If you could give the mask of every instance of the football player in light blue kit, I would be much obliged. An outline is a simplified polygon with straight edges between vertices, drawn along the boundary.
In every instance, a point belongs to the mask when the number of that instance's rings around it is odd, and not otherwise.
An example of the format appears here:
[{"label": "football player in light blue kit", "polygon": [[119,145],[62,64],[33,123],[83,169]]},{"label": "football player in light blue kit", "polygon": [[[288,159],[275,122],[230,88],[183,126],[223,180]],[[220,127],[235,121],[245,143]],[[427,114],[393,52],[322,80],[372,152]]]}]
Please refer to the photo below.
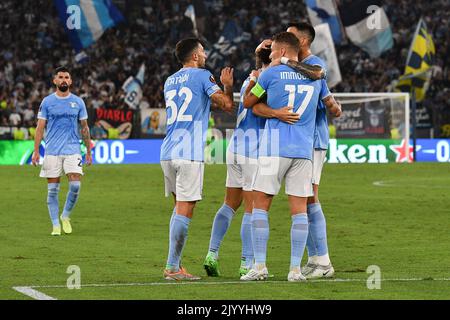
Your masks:
[{"label": "football player in light blue kit", "polygon": [[[308,204],[307,209],[309,225],[309,231],[307,244],[308,252],[308,262],[302,269],[302,273],[309,279],[325,277],[332,277],[334,274],[334,269],[331,263],[328,253],[326,226],[326,221],[318,197],[318,190],[323,166],[325,159],[329,141],[329,135],[327,117],[326,112],[328,108],[334,116],[339,117],[341,113],[341,107],[331,96],[326,106],[322,101],[319,101],[316,118],[314,142],[313,163],[313,184],[314,196],[308,198]],[[290,23],[288,27],[287,31],[292,33],[299,39],[300,45],[299,61],[312,65],[320,65],[325,71],[326,67],[324,61],[311,53],[310,47],[315,37],[315,30],[309,23]],[[326,82],[323,79],[325,87]]]},{"label": "football player in light blue kit", "polygon": [[[253,185],[254,195],[254,206],[252,214],[253,244],[255,263],[251,270],[240,279],[246,281],[265,280],[269,274],[266,266],[267,244],[269,236],[268,212],[274,195],[278,193],[284,178],[290,206],[292,219],[291,232],[291,259],[288,281],[300,281],[305,279],[301,272],[300,264],[306,244],[308,233],[307,198],[313,195],[312,182],[312,165],[315,119],[318,101],[327,98],[330,94],[320,80],[314,81],[309,79],[285,65],[279,65],[267,69],[261,74],[256,85],[244,99],[244,107],[251,107],[265,94],[267,94],[267,104],[274,109],[279,109],[287,105],[293,107],[293,111],[299,115],[300,119],[293,124],[288,124],[275,119],[267,119],[260,146],[257,171]],[[287,58],[298,62],[299,40],[290,32],[281,32],[273,37],[271,59]]]},{"label": "football player in light blue kit", "polygon": [[55,70],[53,82],[56,87],[56,92],[44,98],[40,106],[38,114],[38,120],[35,137],[34,151],[31,162],[36,166],[40,161],[39,148],[43,137],[45,141],[45,154],[41,170],[40,177],[47,178],[48,184],[48,191],[47,204],[53,227],[52,235],[56,236],[61,235],[61,228],[59,218],[59,206],[58,195],[60,187],[60,177],[64,171],[69,181],[69,189],[61,218],[63,230],[67,235],[73,232],[69,217],[78,199],[80,191],[82,170],[82,161],[80,145],[79,123],[81,127],[81,135],[87,150],[85,159],[88,166],[92,163],[90,134],[87,121],[88,117],[85,104],[81,98],[71,93],[69,89],[72,83],[71,77],[68,68],[60,67]]},{"label": "football player in light blue kit", "polygon": [[177,43],[175,53],[178,60],[183,66],[179,71],[167,78],[164,87],[164,93],[167,112],[167,134],[161,147],[161,165],[164,175],[166,196],[174,195],[175,205],[170,222],[169,245],[169,250],[167,262],[163,275],[166,280],[197,280],[201,278],[188,273],[180,264],[182,252],[187,238],[189,224],[192,218],[196,202],[202,199],[202,195],[204,164],[204,150],[211,104],[215,107],[231,113],[233,105],[233,70],[227,67],[222,70],[220,79],[224,87],[224,93],[216,83],[211,73],[205,69],[206,56],[203,46],[197,38],[187,38]]}]

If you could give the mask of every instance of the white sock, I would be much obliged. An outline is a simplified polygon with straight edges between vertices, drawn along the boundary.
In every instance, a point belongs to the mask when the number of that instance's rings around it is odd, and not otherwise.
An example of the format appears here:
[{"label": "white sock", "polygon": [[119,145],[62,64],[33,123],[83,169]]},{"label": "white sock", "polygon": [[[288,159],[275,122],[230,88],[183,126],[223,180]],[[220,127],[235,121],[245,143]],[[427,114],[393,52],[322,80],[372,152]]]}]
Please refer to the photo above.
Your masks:
[{"label": "white sock", "polygon": [[308,258],[308,262],[306,263],[317,264],[317,257],[319,256],[311,256],[309,257]]},{"label": "white sock", "polygon": [[331,264],[330,259],[328,254],[325,255],[321,256],[316,256],[316,263],[324,266]]},{"label": "white sock", "polygon": [[255,266],[254,266],[257,271],[262,271],[265,267],[266,269],[266,267],[265,263],[257,263],[259,264],[255,264]]}]

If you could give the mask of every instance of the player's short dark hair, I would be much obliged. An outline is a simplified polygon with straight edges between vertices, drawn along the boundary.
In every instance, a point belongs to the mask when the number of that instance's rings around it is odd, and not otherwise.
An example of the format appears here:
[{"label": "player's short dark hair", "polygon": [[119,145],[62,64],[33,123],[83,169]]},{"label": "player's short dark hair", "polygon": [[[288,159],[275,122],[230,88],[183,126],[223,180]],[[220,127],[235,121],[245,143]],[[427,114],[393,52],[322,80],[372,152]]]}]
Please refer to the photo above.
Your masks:
[{"label": "player's short dark hair", "polygon": [[281,32],[273,36],[272,40],[273,42],[282,43],[286,44],[296,51],[298,52],[300,49],[300,43],[298,39],[293,33],[287,32]]},{"label": "player's short dark hair", "polygon": [[309,41],[309,45],[310,44],[314,41],[315,37],[315,30],[312,25],[306,22],[289,22],[286,29],[290,27],[294,27],[295,28],[306,35]]},{"label": "player's short dark hair", "polygon": [[178,61],[182,64],[186,63],[189,59],[193,51],[197,48],[199,44],[202,44],[201,40],[197,38],[186,38],[182,40],[181,40],[176,44],[175,51],[175,55]]},{"label": "player's short dark hair", "polygon": [[270,55],[271,53],[271,49],[267,48],[263,48],[256,53],[257,59],[258,60],[264,65],[267,65],[271,63]]},{"label": "player's short dark hair", "polygon": [[64,66],[60,66],[56,68],[54,72],[54,76],[55,76],[60,72],[66,72],[70,74],[70,72],[68,68]]}]

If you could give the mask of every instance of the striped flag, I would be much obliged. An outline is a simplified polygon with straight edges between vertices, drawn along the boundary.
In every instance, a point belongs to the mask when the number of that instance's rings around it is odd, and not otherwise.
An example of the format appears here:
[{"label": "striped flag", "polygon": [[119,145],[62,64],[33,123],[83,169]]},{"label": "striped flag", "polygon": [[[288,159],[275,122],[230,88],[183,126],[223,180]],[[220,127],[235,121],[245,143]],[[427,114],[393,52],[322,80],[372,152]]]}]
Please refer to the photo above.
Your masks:
[{"label": "striped flag", "polygon": [[100,38],[106,29],[113,27],[118,23],[124,20],[123,16],[110,0],[54,0],[61,21],[76,52],[80,52],[84,48],[89,46]]},{"label": "striped flag", "polygon": [[339,7],[340,16],[347,35],[351,42],[365,51],[373,58],[378,57],[385,51],[393,48],[393,42],[392,31],[386,14],[384,10],[381,6],[381,0],[355,0],[350,3]]},{"label": "striped flag", "polygon": [[426,25],[422,18],[420,20],[416,29],[407,59],[404,75],[400,77],[397,85],[395,91],[407,92],[411,92],[414,87],[416,101],[420,102],[424,99],[429,83],[431,76],[431,67],[433,64],[435,56],[435,46],[430,33],[428,33]]},{"label": "striped flag", "polygon": [[311,50],[313,54],[318,56],[326,63],[327,69],[327,83],[329,88],[332,88],[342,81],[341,74],[333,40],[331,32],[328,24],[324,23],[314,27],[316,34],[315,38],[311,46]]},{"label": "striped flag", "polygon": [[308,14],[311,24],[315,27],[326,22],[329,26],[333,39],[334,43],[339,44],[343,41],[343,34],[341,24],[334,0],[304,0],[306,5]]},{"label": "striped flag", "polygon": [[196,37],[198,37],[198,32],[196,20],[195,11],[194,7],[191,3],[187,8],[184,14],[187,17],[192,21],[193,27],[193,31]]},{"label": "striped flag", "polygon": [[140,67],[139,71],[135,77],[131,76],[126,80],[122,86],[122,88],[125,92],[126,96],[125,97],[125,103],[132,109],[138,109],[138,107],[143,95],[142,88],[144,82],[145,66],[144,62]]}]

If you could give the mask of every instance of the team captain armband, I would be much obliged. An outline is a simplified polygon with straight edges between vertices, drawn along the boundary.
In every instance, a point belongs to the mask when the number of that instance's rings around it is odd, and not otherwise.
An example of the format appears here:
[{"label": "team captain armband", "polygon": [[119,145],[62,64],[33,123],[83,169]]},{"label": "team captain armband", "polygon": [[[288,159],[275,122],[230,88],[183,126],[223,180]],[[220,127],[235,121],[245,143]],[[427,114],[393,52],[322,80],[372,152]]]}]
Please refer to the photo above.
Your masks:
[{"label": "team captain armband", "polygon": [[255,83],[257,84],[251,89],[251,93],[257,97],[260,98],[265,92],[265,91],[259,83]]}]

